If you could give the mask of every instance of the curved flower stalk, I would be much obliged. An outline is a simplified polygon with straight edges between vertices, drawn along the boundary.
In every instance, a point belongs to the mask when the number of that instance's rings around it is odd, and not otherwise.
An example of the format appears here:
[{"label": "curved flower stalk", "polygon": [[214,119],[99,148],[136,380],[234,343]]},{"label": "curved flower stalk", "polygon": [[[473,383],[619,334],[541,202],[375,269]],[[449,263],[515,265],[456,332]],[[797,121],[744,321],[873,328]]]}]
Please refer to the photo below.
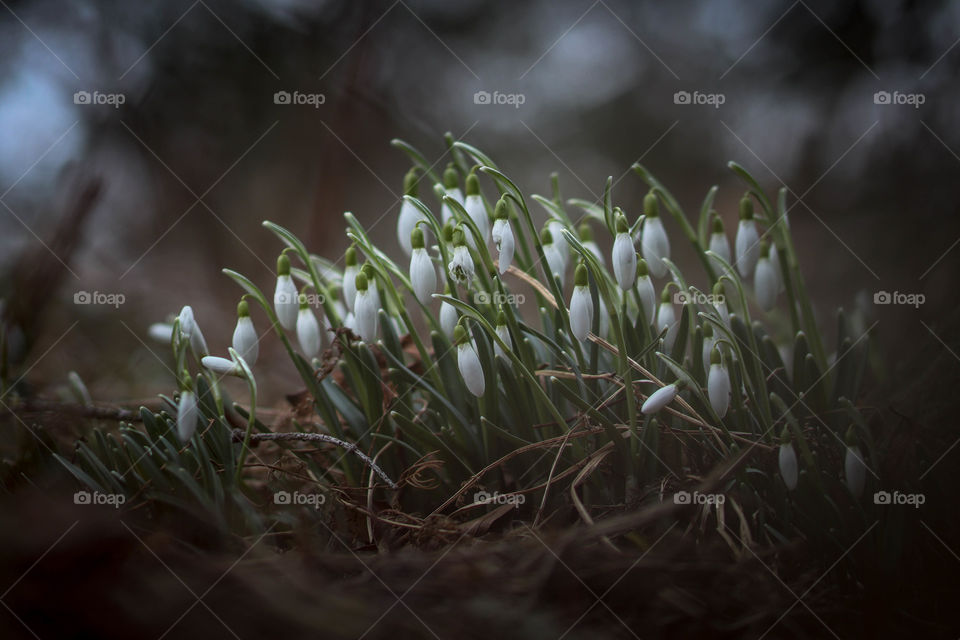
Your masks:
[{"label": "curved flower stalk", "polygon": [[257,362],[259,351],[259,339],[251,318],[249,312],[249,306],[246,300],[242,300],[238,303],[237,312],[238,320],[232,338],[232,346],[244,359],[251,367]]},{"label": "curved flower stalk", "polygon": [[797,487],[799,471],[798,470],[798,462],[795,450],[785,428],[782,442],[779,448],[778,457],[779,470],[784,483],[789,491],[793,491]]},{"label": "curved flower stalk", "polygon": [[493,224],[492,237],[494,243],[498,251],[498,270],[501,275],[506,272],[513,260],[515,249],[515,240],[509,220],[509,206],[505,198],[501,198],[497,203],[495,210],[495,220]]},{"label": "curved flower stalk", "polygon": [[626,218],[622,214],[617,217],[616,224],[616,234],[613,247],[611,260],[616,280],[620,288],[624,291],[629,291],[632,287],[636,277],[637,269],[637,258],[632,238],[629,233],[629,229]]},{"label": "curved flower stalk", "polygon": [[780,281],[770,257],[770,245],[763,241],[760,250],[760,256],[756,264],[754,276],[754,288],[757,301],[763,311],[768,312],[774,308],[780,285]]},{"label": "curved flower stalk", "polygon": [[670,259],[670,243],[661,219],[659,215],[659,206],[657,196],[651,192],[646,195],[644,201],[644,208],[645,218],[641,238],[641,247],[643,258],[647,261],[651,273],[658,278],[664,277],[668,272],[668,268],[663,259]]},{"label": "curved flower stalk", "polygon": [[714,347],[711,356],[711,364],[708,376],[708,396],[712,407],[719,417],[723,418],[726,414],[729,407],[730,401],[731,386],[729,374],[726,367],[723,365],[719,348]]},{"label": "curved flower stalk", "polygon": [[569,313],[571,330],[574,336],[581,342],[586,342],[594,314],[594,308],[591,294],[588,285],[588,278],[586,265],[581,262],[575,270],[575,284],[570,301]]},{"label": "curved flower stalk", "polygon": [[424,232],[417,226],[411,233],[411,241],[412,251],[410,263],[410,280],[416,297],[423,305],[427,305],[436,291],[437,285],[437,276],[435,267],[424,245]]},{"label": "curved flower stalk", "polygon": [[458,227],[453,231],[453,241],[454,249],[452,259],[448,266],[448,271],[450,276],[455,282],[469,286],[474,278],[475,272],[475,266],[465,239],[465,234],[462,228]]},{"label": "curved flower stalk", "polygon": [[[451,162],[444,171],[442,188],[444,194],[452,198],[462,205],[464,201],[464,197],[459,187],[459,181],[456,170]],[[455,217],[449,206],[445,203],[441,203],[441,224],[445,225],[448,223],[455,222]]]},{"label": "curved flower stalk", "polygon": [[316,356],[319,352],[322,340],[319,324],[307,301],[307,297],[301,293],[298,314],[296,325],[296,332],[301,349],[305,357],[310,359]]},{"label": "curved flower stalk", "polygon": [[547,271],[558,278],[562,290],[565,280],[565,260],[562,253],[555,242],[549,228],[549,224],[541,230],[541,242],[547,263]]},{"label": "curved flower stalk", "polygon": [[[466,187],[467,195],[463,202],[463,206],[468,215],[476,226],[485,244],[489,239],[490,229],[489,220],[484,202],[480,192],[479,181],[475,173],[471,172],[468,176],[466,182]],[[470,247],[476,249],[476,242],[471,232],[467,240]]]},{"label": "curved flower stalk", "polygon": [[715,215],[712,225],[712,231],[709,240],[709,250],[721,258],[723,262],[715,258],[711,260],[717,273],[721,275],[726,272],[727,268],[723,263],[732,264],[730,244],[725,232],[723,222],[719,215]]},{"label": "curved flower stalk", "polygon": [[657,295],[651,278],[648,271],[648,267],[645,259],[639,259],[637,266],[637,278],[636,282],[639,299],[645,313],[648,325],[652,325],[656,316],[657,310]]},{"label": "curved flower stalk", "polygon": [[274,295],[274,307],[278,321],[283,328],[290,331],[295,329],[299,307],[298,300],[298,292],[290,274],[290,260],[283,252],[277,260],[277,280]]},{"label": "curved flower stalk", "polygon": [[649,396],[643,404],[641,408],[641,412],[646,415],[654,414],[660,411],[676,398],[682,386],[680,382],[678,382],[664,386],[659,389]]},{"label": "curved flower stalk", "polygon": [[209,353],[206,342],[198,324],[196,323],[191,306],[184,306],[180,312],[179,319],[180,331],[189,341],[192,350],[197,357],[201,358]]},{"label": "curved flower stalk", "polygon": [[[397,235],[399,244],[407,256],[411,255],[412,248],[411,241],[411,234],[417,223],[426,219],[421,211],[410,201],[404,198],[400,210],[397,221]],[[414,198],[418,197],[418,176],[416,168],[411,168],[404,178],[404,194]]]},{"label": "curved flower stalk", "polygon": [[192,389],[192,380],[190,376],[185,374],[183,378],[183,386],[178,403],[177,418],[177,434],[182,443],[190,440],[195,432],[199,418],[199,414],[196,395]]},{"label": "curved flower stalk", "polygon": [[742,277],[747,278],[753,275],[759,256],[759,237],[754,218],[753,203],[749,196],[744,196],[740,204],[740,218],[735,243],[736,247],[736,266]]},{"label": "curved flower stalk", "polygon": [[375,285],[368,282],[367,276],[362,272],[356,276],[355,282],[357,291],[354,306],[354,319],[355,331],[366,343],[372,343],[376,341],[378,329],[379,296],[374,295]]},{"label": "curved flower stalk", "polygon": [[349,311],[353,311],[356,297],[356,277],[360,270],[358,264],[356,247],[351,246],[346,250],[344,258],[345,262],[345,267],[342,280],[343,301],[346,307]]},{"label": "curved flower stalk", "polygon": [[601,266],[606,266],[605,259],[601,250],[594,240],[592,230],[588,224],[586,222],[579,224],[578,235],[582,245],[592,253]]},{"label": "curved flower stalk", "polygon": [[457,346],[457,358],[459,371],[468,390],[475,396],[479,397],[483,395],[485,390],[485,380],[481,363],[472,342],[468,340],[465,329],[458,324],[454,333],[454,341]]}]

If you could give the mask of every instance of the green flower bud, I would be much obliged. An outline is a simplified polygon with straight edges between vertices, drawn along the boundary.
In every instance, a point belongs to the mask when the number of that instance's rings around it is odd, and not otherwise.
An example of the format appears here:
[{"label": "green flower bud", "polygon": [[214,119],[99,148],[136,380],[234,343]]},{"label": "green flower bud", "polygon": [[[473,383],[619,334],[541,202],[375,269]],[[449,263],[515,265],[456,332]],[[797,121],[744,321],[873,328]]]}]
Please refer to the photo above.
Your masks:
[{"label": "green flower bud", "polygon": [[418,197],[418,175],[417,168],[414,167],[409,170],[404,179],[404,194],[413,197]]},{"label": "green flower bud", "polygon": [[366,291],[368,288],[368,280],[366,276],[361,269],[361,272],[357,274],[355,281],[357,291]]},{"label": "green flower bud", "polygon": [[448,189],[457,188],[459,183],[459,178],[453,163],[449,163],[443,174],[443,186]]},{"label": "green flower bud", "polygon": [[587,223],[581,223],[578,228],[578,234],[579,238],[582,243],[589,242],[593,241],[593,237],[592,230]]},{"label": "green flower bud", "polygon": [[585,264],[581,261],[577,266],[575,272],[575,286],[587,286],[588,282],[588,274],[587,269]]},{"label": "green flower bud", "polygon": [[466,180],[466,195],[479,195],[480,193],[479,181],[475,173],[471,171]]},{"label": "green flower bud", "polygon": [[495,219],[508,220],[509,218],[509,204],[507,201],[506,197],[501,197],[497,202],[495,208],[495,213],[494,215]]},{"label": "green flower bud", "polygon": [[754,213],[752,200],[748,194],[745,194],[740,203],[740,220],[749,220],[753,218]]},{"label": "green flower bud", "polygon": [[245,317],[249,317],[249,306],[246,300],[242,300],[238,303],[237,310],[237,314],[239,318]]},{"label": "green flower bud", "polygon": [[422,230],[418,226],[414,228],[411,234],[411,245],[412,249],[422,249],[425,247],[424,238],[424,234]]},{"label": "green flower bud", "polygon": [[278,276],[289,275],[290,273],[290,262],[288,258],[285,253],[281,253],[277,260],[277,272]]},{"label": "green flower bud", "polygon": [[657,217],[659,214],[659,208],[658,199],[655,193],[651,191],[644,197],[644,212],[646,216],[650,218]]},{"label": "green flower bud", "polygon": [[348,267],[357,265],[357,253],[355,247],[351,246],[346,250],[345,257],[345,263]]}]

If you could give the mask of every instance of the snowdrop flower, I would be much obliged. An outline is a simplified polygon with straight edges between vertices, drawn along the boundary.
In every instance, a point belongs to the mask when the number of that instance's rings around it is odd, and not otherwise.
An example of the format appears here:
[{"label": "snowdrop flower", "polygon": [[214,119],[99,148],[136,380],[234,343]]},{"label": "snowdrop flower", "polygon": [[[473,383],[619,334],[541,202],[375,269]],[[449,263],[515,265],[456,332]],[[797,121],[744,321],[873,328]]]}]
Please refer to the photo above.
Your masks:
[{"label": "snowdrop flower", "polygon": [[498,202],[495,209],[495,220],[493,224],[492,238],[499,253],[498,262],[498,270],[501,275],[508,269],[513,259],[515,250],[515,240],[509,220],[509,206],[505,198],[501,198]]},{"label": "snowdrop flower", "polygon": [[729,407],[730,399],[731,386],[729,374],[725,366],[723,365],[720,352],[718,348],[714,347],[711,356],[711,364],[708,376],[708,396],[712,407],[720,418],[724,417]]},{"label": "snowdrop flower", "polygon": [[178,404],[177,417],[177,430],[178,436],[182,443],[190,440],[195,432],[197,425],[199,414],[196,396],[192,389],[192,381],[188,375],[184,382],[186,388],[181,392]]},{"label": "snowdrop flower", "polygon": [[643,404],[641,408],[642,413],[646,415],[657,413],[674,400],[680,390],[681,384],[678,382],[663,387],[651,394]]},{"label": "snowdrop flower", "polygon": [[641,246],[643,258],[647,261],[651,272],[656,277],[660,278],[667,274],[668,268],[663,259],[670,257],[670,246],[668,238],[658,211],[658,200],[655,194],[649,192],[644,200],[644,211],[646,215],[641,237]]},{"label": "snowdrop flower", "polygon": [[637,260],[632,239],[630,237],[626,218],[621,214],[617,217],[616,228],[616,235],[612,252],[612,263],[615,276],[618,284],[623,291],[629,291],[632,287],[636,276]]},{"label": "snowdrop flower", "polygon": [[[489,238],[489,220],[484,202],[480,192],[479,181],[476,175],[471,172],[468,176],[466,182],[466,189],[467,193],[464,203],[464,208],[473,222],[477,227],[485,245]],[[467,234],[467,240],[470,247],[476,248],[476,244],[474,236],[472,232]]]},{"label": "snowdrop flower", "polygon": [[454,232],[453,237],[454,250],[452,259],[448,266],[448,271],[453,280],[459,283],[469,285],[471,283],[475,273],[475,266],[468,247],[465,240],[465,235],[463,229],[458,227]]},{"label": "snowdrop flower", "polygon": [[362,272],[356,276],[355,282],[357,291],[354,306],[354,317],[353,322],[355,331],[366,343],[373,343],[376,339],[378,323],[378,315],[379,307],[378,296],[374,297],[375,285],[369,283],[366,275]]},{"label": "snowdrop flower", "polygon": [[742,277],[746,278],[753,274],[759,255],[759,238],[753,213],[753,204],[749,196],[745,196],[740,202],[740,219],[735,243],[736,255],[736,266]]},{"label": "snowdrop flower", "polygon": [[853,496],[859,498],[863,491],[866,478],[866,465],[863,459],[860,449],[856,442],[852,425],[847,433],[846,439],[847,443],[844,466],[846,483]]},{"label": "snowdrop flower", "polygon": [[547,225],[541,230],[541,242],[543,247],[543,251],[547,262],[547,270],[550,275],[554,275],[559,279],[560,287],[564,287],[565,277],[565,260],[561,251],[557,246]]},{"label": "snowdrop flower", "polygon": [[285,253],[281,254],[277,262],[277,270],[278,276],[274,296],[274,307],[279,323],[284,329],[291,330],[295,329],[298,307],[298,292],[290,274],[290,262]]},{"label": "snowdrop flower", "polygon": [[672,350],[673,345],[678,329],[676,323],[676,318],[668,286],[665,287],[661,295],[661,301],[657,313],[657,329],[659,333],[666,329],[668,330],[664,338],[664,347],[666,351]]},{"label": "snowdrop flower", "polygon": [[246,300],[241,300],[237,308],[238,321],[232,339],[232,346],[240,355],[248,365],[252,367],[257,360],[259,352],[258,343],[258,336],[249,314],[249,307]]},{"label": "snowdrop flower", "polygon": [[240,377],[244,375],[242,369],[232,360],[225,358],[213,356],[207,356],[201,359],[202,366],[220,375],[232,375]]},{"label": "snowdrop flower", "polygon": [[[458,185],[459,180],[455,168],[451,162],[443,173],[443,190],[446,195],[452,198],[462,205],[464,201],[464,197]],[[441,208],[441,223],[446,224],[451,221],[456,221],[451,209],[446,203],[442,203]]]},{"label": "snowdrop flower", "polygon": [[321,335],[318,321],[308,305],[306,296],[301,294],[300,298],[299,309],[296,324],[296,332],[301,349],[308,360],[314,357],[319,351],[321,344]]},{"label": "snowdrop flower", "polygon": [[343,273],[342,282],[343,301],[348,310],[352,311],[356,295],[356,277],[359,271],[355,246],[350,246],[345,253],[345,268]]},{"label": "snowdrop flower", "polygon": [[482,396],[485,390],[485,382],[483,370],[478,356],[472,343],[467,340],[466,332],[463,327],[458,325],[455,329],[454,340],[457,345],[458,355],[458,367],[465,384],[472,394],[478,397]]},{"label": "snowdrop flower", "polygon": [[189,339],[191,347],[197,356],[201,357],[209,353],[204,337],[200,329],[195,320],[191,306],[184,306],[179,314],[180,329],[183,335]]},{"label": "snowdrop flower", "polygon": [[771,242],[769,250],[769,257],[770,263],[777,280],[778,286],[778,292],[785,292],[785,284],[782,275],[778,249],[775,242]]},{"label": "snowdrop flower", "polygon": [[366,262],[361,268],[361,272],[366,276],[371,296],[376,308],[379,309],[382,307],[378,288],[376,282],[376,274],[372,265]]},{"label": "snowdrop flower", "polygon": [[[731,264],[731,253],[729,241],[725,233],[723,223],[719,216],[715,216],[713,222],[713,229],[709,239],[709,250],[721,258],[728,264]],[[712,261],[718,272],[718,275],[722,275],[727,269],[719,260],[713,257]]]},{"label": "snowdrop flower", "polygon": [[575,284],[570,300],[569,315],[571,331],[574,336],[582,342],[586,341],[591,327],[594,309],[592,297],[588,285],[588,276],[586,266],[581,262],[575,270]]},{"label": "snowdrop flower", "polygon": [[792,442],[785,439],[780,446],[778,459],[780,474],[789,491],[793,491],[796,487],[798,483],[798,463],[796,454]]},{"label": "snowdrop flower", "polygon": [[554,240],[556,248],[562,257],[563,264],[565,269],[569,259],[569,245],[564,239],[562,232],[566,227],[562,222],[552,217],[546,224]]},{"label": "snowdrop flower", "polygon": [[416,297],[422,304],[427,305],[436,291],[437,283],[437,276],[435,267],[424,245],[424,233],[419,227],[415,227],[411,235],[411,241],[412,251],[409,271],[411,283]]},{"label": "snowdrop flower", "polygon": [[722,282],[718,281],[713,288],[714,307],[720,320],[728,327],[730,327],[730,315],[726,301],[724,286]]},{"label": "snowdrop flower", "polygon": [[169,345],[172,339],[173,325],[169,323],[153,323],[148,329],[148,334],[150,338]]},{"label": "snowdrop flower", "polygon": [[[512,346],[511,337],[506,322],[506,317],[504,311],[501,309],[498,313],[496,320],[495,333],[505,343]],[[509,360],[509,356],[503,349],[498,342],[494,341],[494,351],[496,357],[500,357],[506,360]]]},{"label": "snowdrop flower", "polygon": [[763,241],[760,251],[760,256],[756,264],[754,276],[754,289],[757,301],[763,311],[768,312],[774,308],[780,285],[779,280],[770,259],[770,247]]},{"label": "snowdrop flower", "polygon": [[[423,213],[413,204],[404,198],[397,221],[397,234],[400,245],[406,254],[410,256],[412,249],[410,240],[412,232],[418,221],[425,220]],[[416,168],[411,168],[404,178],[404,194],[416,198],[418,194],[418,179]]]},{"label": "snowdrop flower", "polygon": [[703,343],[702,352],[703,366],[705,371],[709,371],[711,364],[711,358],[713,349],[716,343],[713,326],[710,322],[704,322],[703,327]]},{"label": "snowdrop flower", "polygon": [[646,260],[639,259],[637,269],[637,280],[636,282],[640,300],[647,319],[647,325],[652,324],[657,310],[656,305],[657,298],[655,288],[649,275]]},{"label": "snowdrop flower", "polygon": [[[449,339],[453,340],[455,329],[459,320],[459,313],[455,307],[447,302],[443,301],[440,308],[439,317],[441,328],[443,332]],[[449,289],[445,290],[446,295],[450,295]]]},{"label": "snowdrop flower", "polygon": [[590,226],[586,223],[582,223],[578,229],[578,233],[581,244],[593,254],[601,266],[605,266],[605,259],[599,247],[593,239],[593,235]]}]

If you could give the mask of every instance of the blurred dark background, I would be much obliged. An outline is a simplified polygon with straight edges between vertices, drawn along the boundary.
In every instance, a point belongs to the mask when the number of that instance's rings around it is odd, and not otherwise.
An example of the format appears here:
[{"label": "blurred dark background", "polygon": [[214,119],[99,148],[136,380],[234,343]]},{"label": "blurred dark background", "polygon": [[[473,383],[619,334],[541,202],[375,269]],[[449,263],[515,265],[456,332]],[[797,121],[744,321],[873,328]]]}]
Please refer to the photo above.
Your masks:
[{"label": "blurred dark background", "polygon": [[[729,159],[746,166],[772,195],[783,184],[789,188],[790,220],[810,290],[825,325],[833,325],[832,308],[859,306],[875,320],[883,345],[893,356],[939,343],[938,319],[955,309],[954,288],[960,257],[960,127],[960,3],[887,1],[705,2],[552,1],[504,2],[417,0],[370,2],[289,0],[5,1],[0,12],[0,289],[8,313],[22,319],[19,370],[38,383],[58,383],[74,368],[99,399],[120,400],[149,396],[172,386],[167,348],[147,338],[147,326],[190,303],[214,353],[226,352],[240,290],[220,273],[221,266],[235,267],[270,293],[279,242],[259,225],[269,218],[299,233],[313,251],[336,260],[346,248],[342,212],[351,210],[395,256],[395,220],[407,158],[388,142],[402,137],[444,167],[444,131],[484,149],[528,193],[549,193],[549,173],[558,171],[564,197],[598,198],[607,175],[615,177],[614,201],[635,217],[646,189],[628,167],[640,159],[694,215],[710,185],[721,186],[716,205],[732,235],[743,185],[725,166]],[[296,376],[270,337],[260,349],[268,396],[275,402]],[[922,307],[873,305],[874,292],[924,293]],[[77,291],[124,294],[122,307],[73,304]],[[694,265],[674,224],[667,221],[679,263]],[[677,92],[718,104],[678,104]],[[276,104],[276,92],[285,92],[306,104]]]}]

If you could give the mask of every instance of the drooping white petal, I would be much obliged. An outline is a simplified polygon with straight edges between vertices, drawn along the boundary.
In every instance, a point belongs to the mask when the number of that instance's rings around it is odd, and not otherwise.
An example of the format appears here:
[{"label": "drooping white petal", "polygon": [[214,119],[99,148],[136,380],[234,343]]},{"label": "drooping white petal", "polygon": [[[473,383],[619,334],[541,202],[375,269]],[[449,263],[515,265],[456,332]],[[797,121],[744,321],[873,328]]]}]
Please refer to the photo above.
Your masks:
[{"label": "drooping white petal", "polygon": [[201,357],[209,353],[204,337],[198,325],[195,320],[191,306],[184,306],[179,316],[181,333],[189,339],[191,347],[196,355]]},{"label": "drooping white petal", "polygon": [[703,340],[702,355],[704,370],[709,371],[711,364],[711,353],[716,341],[716,338],[712,336],[708,337],[705,336]]},{"label": "drooping white petal", "polygon": [[258,341],[258,337],[251,318],[247,316],[238,317],[238,319],[232,339],[232,346],[240,355],[248,365],[252,367],[257,361],[259,352]]},{"label": "drooping white petal", "polygon": [[451,277],[457,282],[463,284],[469,284],[474,277],[475,269],[473,260],[466,245],[454,246],[454,252],[453,257],[448,266],[448,270]]},{"label": "drooping white petal", "polygon": [[714,305],[719,318],[727,327],[730,327],[730,316],[726,302],[724,297],[724,299],[717,299]]},{"label": "drooping white petal", "polygon": [[301,349],[303,353],[308,359],[312,358],[319,352],[321,344],[321,337],[319,324],[313,312],[307,307],[301,307],[299,310],[296,325],[296,332]]},{"label": "drooping white petal", "polygon": [[571,331],[576,338],[582,342],[586,341],[592,324],[593,314],[594,310],[592,298],[588,287],[584,286],[575,286],[571,295],[569,314]]},{"label": "drooping white petal", "polygon": [[708,396],[712,407],[720,418],[724,417],[728,409],[730,401],[730,397],[731,385],[728,370],[721,364],[712,364],[709,371],[708,378]]},{"label": "drooping white petal", "polygon": [[347,265],[344,270],[342,282],[343,301],[349,311],[352,312],[356,296],[356,277],[361,269],[356,265]]},{"label": "drooping white petal", "polygon": [[778,292],[785,292],[785,284],[783,280],[778,250],[776,244],[772,243],[770,246],[769,257],[770,263],[777,280],[778,286]]},{"label": "drooping white petal", "polygon": [[[489,239],[489,220],[483,200],[481,195],[467,195],[464,201],[464,208],[471,219],[477,227],[483,239],[484,245]],[[467,242],[472,248],[476,248],[476,243],[473,234],[470,230],[465,230]]]},{"label": "drooping white petal", "polygon": [[242,370],[238,367],[236,363],[229,359],[215,356],[204,356],[201,361],[202,366],[216,373],[223,375],[228,375],[243,376]]},{"label": "drooping white petal", "polygon": [[454,336],[454,332],[459,319],[459,314],[454,306],[444,301],[441,305],[439,317],[441,328],[446,336],[452,340]]},{"label": "drooping white petal", "polygon": [[[459,187],[454,187],[450,188],[446,188],[445,191],[446,195],[449,196],[462,205],[464,202],[464,198],[462,192]],[[454,218],[453,212],[447,204],[443,203],[441,207],[441,211],[442,225],[447,225],[445,224]]]},{"label": "drooping white petal", "polygon": [[547,224],[547,229],[550,231],[553,243],[562,258],[563,264],[565,269],[569,259],[569,246],[563,236],[562,231],[567,228],[559,220],[551,219]]},{"label": "drooping white petal", "polygon": [[354,307],[354,319],[355,331],[366,343],[372,343],[376,341],[377,333],[379,304],[372,293],[374,285],[370,285],[367,290],[357,291]]},{"label": "drooping white petal", "polygon": [[148,329],[148,334],[150,338],[169,345],[172,339],[173,325],[166,323],[153,323]]},{"label": "drooping white petal", "polygon": [[543,247],[548,267],[548,271],[552,274],[554,274],[559,278],[560,286],[563,287],[565,280],[565,261],[561,252],[558,248],[556,242],[547,244]]},{"label": "drooping white petal", "polygon": [[423,213],[413,204],[407,200],[404,200],[399,213],[397,224],[397,235],[399,243],[407,255],[410,255],[412,250],[411,239],[411,235],[415,226],[418,221],[425,219]]},{"label": "drooping white petal", "polygon": [[498,262],[498,269],[500,274],[504,273],[512,262],[515,250],[515,239],[509,221],[504,219],[496,219],[493,225],[492,238],[499,253]]},{"label": "drooping white petal", "polygon": [[424,248],[413,249],[411,257],[410,268],[410,277],[414,292],[418,300],[425,305],[429,304],[432,294],[436,293],[437,281],[437,276],[435,267],[426,249]]},{"label": "drooping white petal", "polygon": [[299,309],[298,296],[298,291],[290,275],[281,275],[277,277],[277,282],[274,294],[274,307],[278,320],[283,328],[289,330],[294,330],[296,325],[297,315]]},{"label": "drooping white petal", "polygon": [[640,299],[647,317],[648,324],[652,324],[657,312],[657,298],[655,288],[649,275],[642,275],[637,280],[637,287]]},{"label": "drooping white petal", "polygon": [[779,468],[781,476],[787,488],[791,491],[796,488],[798,481],[798,463],[795,451],[792,443],[783,443],[779,449]]},{"label": "drooping white petal", "polygon": [[483,370],[478,356],[472,344],[468,343],[458,345],[458,366],[466,386],[471,393],[477,397],[482,396],[485,390],[485,382]]},{"label": "drooping white petal", "polygon": [[664,338],[664,348],[668,351],[672,350],[677,331],[675,314],[672,302],[661,302],[657,312],[657,329],[660,333],[666,328],[667,332]]},{"label": "drooping white petal", "polygon": [[647,218],[644,224],[641,237],[641,248],[643,257],[647,262],[651,273],[658,278],[666,275],[668,271],[667,265],[663,262],[663,258],[670,258],[670,247],[669,240],[660,218],[656,217]]},{"label": "drooping white petal", "polygon": [[866,479],[866,467],[859,446],[848,446],[846,450],[844,469],[845,467],[845,473],[846,483],[851,493],[856,497],[860,497],[863,491]]},{"label": "drooping white petal", "polygon": [[[709,250],[717,255],[730,265],[731,262],[731,253],[729,241],[725,233],[721,232],[714,232],[710,234],[709,245]],[[718,276],[723,274],[726,268],[714,257],[712,261],[717,271]]]},{"label": "drooping white petal", "polygon": [[[496,334],[508,345],[512,344],[508,327],[505,325],[496,325],[495,330]],[[510,358],[497,341],[494,341],[494,351],[496,357],[500,357],[506,359]]]},{"label": "drooping white petal", "polygon": [[636,277],[637,260],[632,239],[629,234],[625,232],[621,232],[616,235],[612,252],[612,263],[616,280],[621,289],[625,291],[629,291],[633,285]]},{"label": "drooping white petal", "polygon": [[670,384],[659,389],[648,397],[640,409],[646,415],[652,414],[658,412],[671,402],[676,397],[678,390],[675,384]]},{"label": "drooping white petal", "polygon": [[735,242],[736,258],[736,266],[742,277],[746,278],[752,275],[755,269],[760,254],[759,238],[756,225],[753,219],[748,220],[740,220],[738,226],[738,230]]},{"label": "drooping white petal", "polygon": [[776,300],[780,285],[779,280],[768,257],[761,257],[757,262],[755,270],[754,281],[754,288],[757,301],[759,306],[765,311],[770,311],[776,304]]},{"label": "drooping white petal", "polygon": [[178,436],[182,442],[186,442],[191,439],[196,429],[198,420],[198,410],[196,397],[193,391],[186,390],[181,392],[178,405],[177,418],[177,430]]}]

